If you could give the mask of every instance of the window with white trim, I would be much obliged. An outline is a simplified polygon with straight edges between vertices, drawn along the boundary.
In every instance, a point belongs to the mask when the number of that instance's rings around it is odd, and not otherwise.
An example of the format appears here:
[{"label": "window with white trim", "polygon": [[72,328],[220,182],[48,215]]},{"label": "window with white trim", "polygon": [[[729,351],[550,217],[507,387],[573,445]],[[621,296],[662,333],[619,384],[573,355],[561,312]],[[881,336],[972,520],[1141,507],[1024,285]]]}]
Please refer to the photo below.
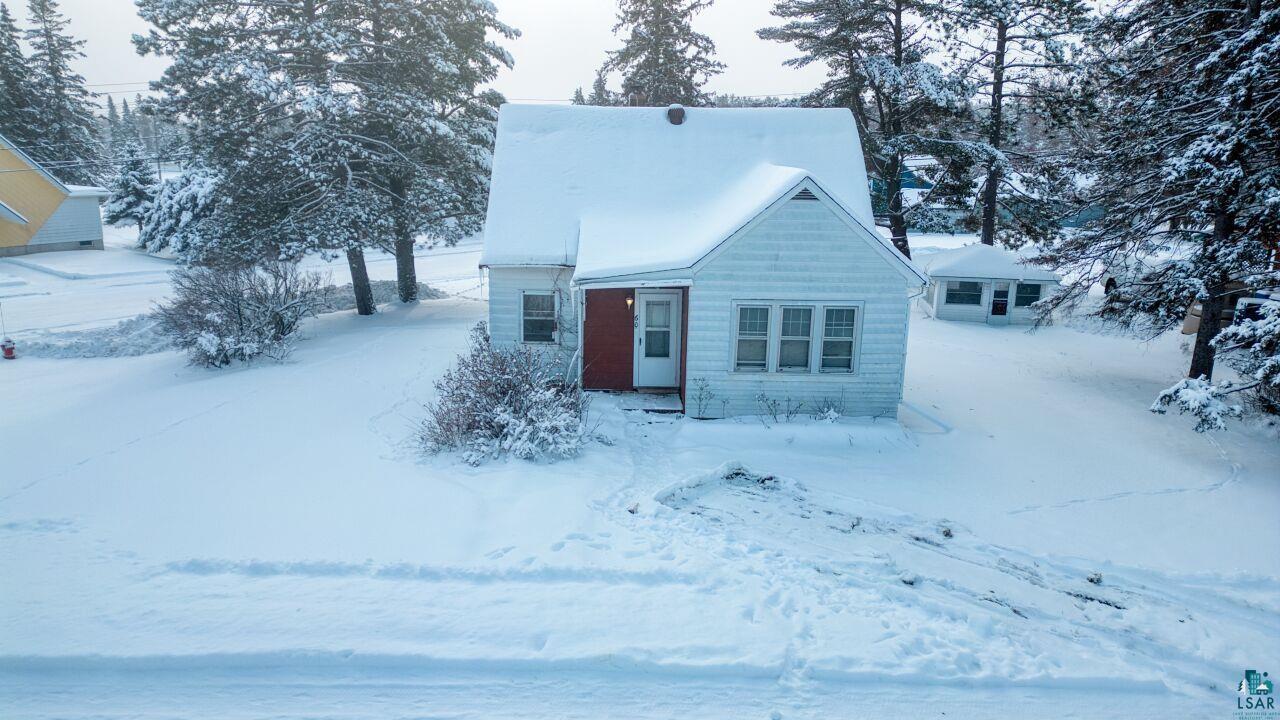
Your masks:
[{"label": "window with white trim", "polygon": [[853,307],[825,307],[820,371],[825,373],[854,372],[854,347],[856,338],[857,316],[857,309]]},{"label": "window with white trim", "polygon": [[766,372],[791,374],[856,373],[862,302],[824,303],[820,302],[808,303],[757,301],[734,303],[735,323],[733,358],[733,369],[738,372]]},{"label": "window with white trim", "polygon": [[782,307],[781,312],[781,325],[779,341],[778,368],[779,372],[807,372],[810,368],[810,359],[812,344],[813,307]]},{"label": "window with white trim", "polygon": [[539,292],[527,291],[522,293],[522,329],[521,338],[523,343],[556,343],[556,300],[554,292]]},{"label": "window with white trim", "polygon": [[735,350],[735,370],[749,372],[763,372],[767,370],[768,360],[769,331],[771,306],[740,306],[737,312]]},{"label": "window with white trim", "polygon": [[982,305],[983,283],[975,281],[947,281],[945,303],[953,305]]}]

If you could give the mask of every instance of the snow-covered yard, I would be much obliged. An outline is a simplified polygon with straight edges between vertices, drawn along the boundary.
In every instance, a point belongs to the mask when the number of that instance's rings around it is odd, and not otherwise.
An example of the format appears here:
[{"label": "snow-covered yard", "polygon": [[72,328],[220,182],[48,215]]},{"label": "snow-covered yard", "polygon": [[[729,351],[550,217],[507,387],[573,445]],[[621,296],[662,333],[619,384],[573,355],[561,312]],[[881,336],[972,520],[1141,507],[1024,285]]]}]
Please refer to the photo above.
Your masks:
[{"label": "snow-covered yard", "polygon": [[[902,421],[694,421],[622,410],[606,395],[592,405],[602,442],[573,462],[541,465],[515,461],[471,468],[448,456],[422,459],[412,438],[434,384],[486,310],[477,297],[474,248],[423,253],[420,277],[460,296],[389,309],[369,319],[342,312],[317,319],[289,361],[213,372],[191,368],[174,352],[108,359],[25,359],[0,365],[0,424],[0,707],[6,717],[262,717],[786,717],[1223,717],[1235,710],[1235,685],[1246,668],[1280,669],[1280,455],[1275,440],[1247,430],[1201,437],[1186,418],[1153,416],[1146,405],[1187,364],[1177,336],[1147,344],[1058,326],[1036,331],[913,319]],[[22,284],[0,288],[13,332],[95,327],[142,313],[168,290],[164,274],[74,279],[0,262]],[[370,266],[391,278],[393,262]]]}]

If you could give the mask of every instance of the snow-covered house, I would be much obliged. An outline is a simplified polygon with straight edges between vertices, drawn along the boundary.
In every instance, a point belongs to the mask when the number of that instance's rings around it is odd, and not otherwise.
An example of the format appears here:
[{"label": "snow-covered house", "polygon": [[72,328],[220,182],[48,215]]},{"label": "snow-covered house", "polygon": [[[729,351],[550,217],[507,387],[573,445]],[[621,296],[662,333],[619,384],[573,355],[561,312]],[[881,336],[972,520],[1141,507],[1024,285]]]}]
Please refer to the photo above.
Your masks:
[{"label": "snow-covered house", "polygon": [[505,105],[499,119],[482,263],[489,275],[490,331],[494,341],[542,346],[588,389],[684,391],[695,384],[714,394],[701,404],[705,417],[760,413],[759,396],[816,407],[842,399],[846,415],[894,416],[902,393],[910,299],[928,282],[927,276],[875,232],[865,171],[855,123],[849,111],[824,109],[615,108]]},{"label": "snow-covered house", "polygon": [[927,312],[938,319],[983,322],[991,324],[1031,324],[1036,317],[1030,306],[1054,291],[1060,283],[1060,278],[1052,272],[1027,262],[1021,254],[979,243],[926,255],[919,260],[932,279],[922,301]]},{"label": "snow-covered house", "polygon": [[0,135],[0,257],[56,250],[103,249],[103,232],[98,203],[109,194],[103,188],[65,185],[5,138]]}]

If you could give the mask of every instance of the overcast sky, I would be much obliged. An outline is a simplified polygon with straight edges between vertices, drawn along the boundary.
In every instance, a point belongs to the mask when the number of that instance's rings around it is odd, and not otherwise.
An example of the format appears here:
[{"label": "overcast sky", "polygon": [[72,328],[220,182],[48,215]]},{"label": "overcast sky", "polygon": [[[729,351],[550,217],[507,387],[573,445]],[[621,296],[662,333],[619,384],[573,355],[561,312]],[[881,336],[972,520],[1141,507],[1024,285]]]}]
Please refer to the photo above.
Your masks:
[{"label": "overcast sky", "polygon": [[[619,45],[611,33],[615,15],[615,0],[494,0],[502,20],[522,31],[522,38],[506,44],[516,61],[515,70],[505,73],[495,86],[511,100],[556,100],[569,98],[577,86],[589,87],[606,50]],[[792,70],[781,63],[795,53],[792,48],[757,39],[755,31],[774,22],[769,12],[774,0],[720,0],[696,19],[695,28],[710,35],[717,45],[719,60],[727,65],[726,71],[708,85],[714,91],[748,95],[801,93],[810,90],[822,80],[824,69]],[[148,26],[137,16],[133,0],[61,0],[61,7],[71,21],[71,32],[86,42],[86,59],[79,68],[94,92],[110,92],[118,99],[145,88],[145,82],[157,78],[167,64],[162,59],[137,56],[130,40],[131,34],[145,32]],[[12,10],[21,17],[26,2],[7,0]]]}]

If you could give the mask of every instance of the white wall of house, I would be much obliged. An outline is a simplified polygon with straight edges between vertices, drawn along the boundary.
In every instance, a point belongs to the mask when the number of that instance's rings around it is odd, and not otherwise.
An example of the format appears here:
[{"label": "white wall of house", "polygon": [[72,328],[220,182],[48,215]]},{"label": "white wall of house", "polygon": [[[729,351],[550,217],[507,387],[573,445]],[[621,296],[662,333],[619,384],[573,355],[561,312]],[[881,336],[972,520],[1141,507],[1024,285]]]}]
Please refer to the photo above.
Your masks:
[{"label": "white wall of house", "polygon": [[[1005,279],[935,276],[922,301],[927,305],[926,310],[929,315],[941,320],[980,322],[988,322],[995,282],[1006,282],[1010,284],[1008,324],[1021,325],[1029,325],[1035,323],[1036,315],[1030,307],[1015,307],[1018,281],[1013,279]],[[946,285],[949,281],[982,282],[982,297],[979,305],[946,303]],[[1047,297],[1058,287],[1057,283],[1044,281],[1027,284],[1041,284],[1041,298]]]},{"label": "white wall of house", "polygon": [[103,232],[99,207],[99,199],[95,196],[73,197],[66,198],[30,241],[29,246],[90,243],[86,247],[102,248]]},{"label": "white wall of house", "polygon": [[523,312],[523,294],[528,293],[554,293],[557,304],[557,328],[555,342],[550,344],[533,343],[528,346],[547,352],[562,372],[567,369],[578,348],[578,311],[570,287],[572,268],[556,267],[493,267],[488,270],[489,296],[490,337],[494,343],[513,344],[522,342]]},{"label": "white wall of house", "polygon": [[[843,397],[844,415],[895,417],[902,392],[909,313],[909,296],[913,290],[898,269],[819,200],[791,200],[737,239],[695,273],[689,299],[687,377],[690,396],[698,379],[705,379],[715,396],[706,412],[707,416],[760,414],[758,395],[804,403],[807,411]],[[740,371],[735,369],[737,305],[763,303],[814,307],[812,342],[820,349],[824,306],[858,308],[854,373]],[[769,342],[771,361],[777,358],[777,338]],[[777,317],[771,323],[771,336],[778,333]],[[691,398],[686,407],[690,414],[696,413]]]}]

